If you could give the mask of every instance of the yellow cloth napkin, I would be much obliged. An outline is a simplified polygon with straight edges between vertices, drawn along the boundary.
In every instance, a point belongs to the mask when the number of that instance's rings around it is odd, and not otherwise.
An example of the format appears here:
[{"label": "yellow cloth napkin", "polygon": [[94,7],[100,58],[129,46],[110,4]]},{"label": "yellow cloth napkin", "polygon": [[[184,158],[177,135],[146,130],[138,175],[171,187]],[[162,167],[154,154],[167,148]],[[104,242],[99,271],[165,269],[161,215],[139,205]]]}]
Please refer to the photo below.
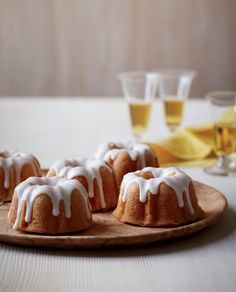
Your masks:
[{"label": "yellow cloth napkin", "polygon": [[[148,143],[154,150],[157,153],[159,160],[161,166],[177,165],[182,166],[206,166],[212,164],[216,158],[214,151],[213,124],[208,124],[203,126],[197,127],[189,127],[172,135],[167,139],[156,144],[154,143]],[[236,107],[232,106],[223,112],[223,113],[219,118],[218,122],[231,122],[236,119]]]},{"label": "yellow cloth napkin", "polygon": [[213,149],[214,141],[213,143],[212,128],[211,124],[206,126],[195,128],[187,128],[172,135],[168,139],[161,141],[157,144],[153,143],[148,143],[154,150],[158,154],[159,162],[161,166],[176,165],[196,166],[199,165],[203,166],[208,165],[215,159],[215,155]]}]

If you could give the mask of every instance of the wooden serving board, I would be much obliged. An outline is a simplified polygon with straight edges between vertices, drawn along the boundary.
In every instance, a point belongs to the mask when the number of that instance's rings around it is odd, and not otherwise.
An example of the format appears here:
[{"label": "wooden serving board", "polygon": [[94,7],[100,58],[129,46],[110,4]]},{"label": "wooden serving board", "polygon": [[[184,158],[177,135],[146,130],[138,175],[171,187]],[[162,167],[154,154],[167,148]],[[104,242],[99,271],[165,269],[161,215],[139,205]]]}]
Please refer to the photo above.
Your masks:
[{"label": "wooden serving board", "polygon": [[154,242],[187,235],[196,232],[214,224],[220,219],[227,206],[227,202],[223,194],[209,186],[206,185],[199,182],[194,182],[200,206],[201,206],[205,213],[203,217],[196,222],[183,226],[172,228],[159,228],[139,227],[121,223],[112,214],[112,212],[104,213],[97,213],[93,214],[94,224],[91,228],[83,232],[64,235],[53,236],[22,233],[11,229],[13,228],[7,223],[7,216],[10,204],[5,204],[0,207],[0,241],[3,242],[17,245],[28,246],[34,246],[58,248],[84,248],[89,249],[93,248],[114,247],[121,247],[138,245],[142,245]]}]

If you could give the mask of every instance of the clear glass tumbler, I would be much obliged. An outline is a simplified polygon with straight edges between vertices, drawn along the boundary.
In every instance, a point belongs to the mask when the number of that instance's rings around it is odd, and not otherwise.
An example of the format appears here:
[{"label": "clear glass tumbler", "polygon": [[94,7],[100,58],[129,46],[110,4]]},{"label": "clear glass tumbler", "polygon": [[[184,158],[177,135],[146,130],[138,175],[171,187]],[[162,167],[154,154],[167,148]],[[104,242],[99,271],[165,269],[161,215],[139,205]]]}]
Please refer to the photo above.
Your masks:
[{"label": "clear glass tumbler", "polygon": [[211,118],[213,122],[213,135],[215,148],[215,152],[218,158],[218,159],[215,165],[208,167],[204,169],[207,173],[217,175],[232,175],[236,174],[236,166],[233,158],[236,152],[236,92],[226,91],[219,91],[217,92],[212,92],[207,94],[206,97],[210,105]]},{"label": "clear glass tumbler", "polygon": [[128,104],[131,122],[133,136],[136,141],[141,141],[146,133],[148,128],[151,113],[152,105],[153,100],[156,95],[157,91],[157,76],[155,73],[147,72],[138,72],[126,72],[118,74],[118,78],[121,82],[122,87],[124,96]]},{"label": "clear glass tumbler", "polygon": [[191,70],[173,69],[164,69],[156,71],[159,83],[158,89],[160,98],[162,98],[163,102],[165,118],[165,122],[170,131],[173,132],[181,125],[183,117],[185,102],[189,95],[190,90],[192,81],[195,76],[196,76],[196,72]]}]

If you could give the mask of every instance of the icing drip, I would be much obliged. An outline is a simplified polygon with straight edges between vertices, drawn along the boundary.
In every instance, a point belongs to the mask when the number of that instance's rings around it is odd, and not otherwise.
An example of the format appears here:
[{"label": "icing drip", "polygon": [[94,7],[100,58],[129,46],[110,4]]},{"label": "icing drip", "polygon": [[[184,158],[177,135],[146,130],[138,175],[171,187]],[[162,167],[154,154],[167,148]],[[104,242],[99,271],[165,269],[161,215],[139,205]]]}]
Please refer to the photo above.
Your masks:
[{"label": "icing drip", "polygon": [[102,178],[100,171],[100,167],[106,167],[112,174],[113,170],[104,160],[97,159],[97,160],[93,159],[89,159],[83,158],[85,159],[71,160],[60,160],[56,161],[54,165],[50,168],[55,170],[57,176],[66,178],[70,179],[74,178],[78,176],[82,176],[86,178],[88,185],[88,194],[90,198],[93,198],[95,193],[94,186],[94,180],[96,179],[98,187],[99,193],[100,203],[102,208],[106,208],[106,203],[104,197],[103,185]]},{"label": "icing drip", "polygon": [[31,177],[26,180],[18,185],[15,190],[18,196],[18,203],[17,216],[13,228],[15,230],[17,229],[20,221],[22,211],[23,203],[26,202],[26,209],[25,222],[29,223],[31,221],[32,209],[35,200],[39,195],[44,194],[50,197],[53,206],[52,213],[54,216],[58,216],[60,213],[60,201],[63,200],[65,208],[65,214],[66,218],[71,218],[71,195],[73,190],[77,189],[81,193],[84,203],[84,207],[86,211],[86,216],[88,220],[91,216],[90,207],[88,200],[87,193],[85,189],[81,183],[76,180],[61,179],[58,177],[47,178],[45,177]]},{"label": "icing drip", "polygon": [[1,152],[0,152],[2,156],[0,156],[0,166],[2,167],[4,174],[4,186],[6,189],[10,187],[10,170],[13,166],[14,167],[16,176],[16,184],[19,184],[21,180],[20,179],[21,172],[22,168],[25,164],[29,164],[31,165],[36,175],[38,172],[36,168],[33,155],[23,153],[14,151],[3,151]]},{"label": "icing drip", "polygon": [[[104,143],[99,146],[97,151],[94,156],[98,159],[103,159],[107,161],[110,157],[113,161],[121,152],[127,152],[132,160],[135,161],[139,157],[141,164],[141,168],[143,168],[146,166],[145,151],[147,151],[152,152],[154,156],[156,156],[154,152],[148,145],[129,142],[125,143],[120,142],[114,143],[110,142],[108,143]],[[110,149],[111,145],[114,145],[115,147],[114,149]]]},{"label": "icing drip", "polygon": [[159,185],[163,182],[173,189],[176,193],[179,208],[184,207],[183,194],[185,191],[188,206],[189,210],[192,215],[194,214],[194,210],[191,201],[189,191],[189,185],[191,178],[186,174],[179,169],[174,167],[166,168],[159,168],[147,167],[142,169],[141,173],[144,174],[148,172],[152,172],[153,178],[147,179],[139,176],[140,171],[129,173],[124,176],[122,183],[121,189],[123,190],[120,195],[119,199],[125,202],[127,199],[129,185],[136,182],[139,186],[140,192],[140,202],[146,202],[149,190],[154,196],[158,193]]}]

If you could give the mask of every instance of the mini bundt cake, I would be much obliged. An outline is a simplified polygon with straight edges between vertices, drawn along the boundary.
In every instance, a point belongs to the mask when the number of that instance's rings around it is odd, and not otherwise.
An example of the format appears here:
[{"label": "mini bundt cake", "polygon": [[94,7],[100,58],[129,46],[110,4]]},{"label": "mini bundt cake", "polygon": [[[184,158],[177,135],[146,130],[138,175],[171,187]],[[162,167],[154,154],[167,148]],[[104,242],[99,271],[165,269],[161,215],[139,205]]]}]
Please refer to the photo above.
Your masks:
[{"label": "mini bundt cake", "polygon": [[8,219],[8,223],[12,225],[14,230],[24,231],[28,232],[50,234],[55,234],[75,232],[89,228],[93,224],[90,205],[88,199],[88,195],[82,184],[76,180],[62,179],[55,177],[50,178],[42,177],[31,177],[18,185],[15,190],[9,212]]},{"label": "mini bundt cake", "polygon": [[157,167],[159,166],[157,157],[154,151],[147,144],[129,143],[131,142],[125,143],[120,142],[116,143],[111,142],[109,143],[104,143],[99,146],[94,156],[97,159],[103,159],[109,163],[113,167],[118,187],[119,188],[124,175],[127,173],[142,169],[143,168],[148,166],[151,167]]},{"label": "mini bundt cake", "polygon": [[54,176],[58,176],[62,178],[75,179],[81,182],[85,188],[88,192],[89,196],[89,200],[93,211],[106,210],[116,207],[118,198],[118,192],[114,174],[112,167],[108,163],[103,160],[97,159],[87,159],[83,159],[73,160],[59,160],[54,163],[51,167],[48,173],[48,177]]},{"label": "mini bundt cake", "polygon": [[38,160],[32,155],[14,151],[0,151],[0,201],[11,201],[14,189],[18,184],[26,179],[31,176],[41,176],[42,174]]},{"label": "mini bundt cake", "polygon": [[201,207],[199,207],[193,183],[189,176],[177,168],[172,167],[168,168],[156,168],[148,167],[138,171],[126,174],[122,182],[117,208],[113,211],[114,216],[121,220],[122,222],[141,226],[159,227],[170,226],[177,226],[189,223],[198,219],[202,213]]}]

